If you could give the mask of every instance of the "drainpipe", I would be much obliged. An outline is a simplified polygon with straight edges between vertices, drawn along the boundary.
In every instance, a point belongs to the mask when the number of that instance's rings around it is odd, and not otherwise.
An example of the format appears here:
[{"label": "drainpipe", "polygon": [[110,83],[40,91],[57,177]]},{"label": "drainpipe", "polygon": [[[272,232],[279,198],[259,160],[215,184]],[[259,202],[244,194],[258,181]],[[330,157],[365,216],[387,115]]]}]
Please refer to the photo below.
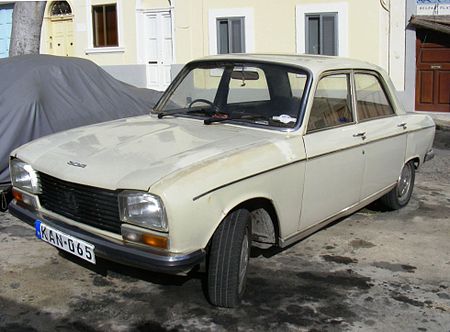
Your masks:
[{"label": "drainpipe", "polygon": [[390,0],[380,0],[380,3],[383,9],[389,14],[388,25],[388,50],[387,69],[389,76],[390,74],[390,70],[391,64],[390,58],[391,54],[391,43],[390,39],[391,35],[391,19],[390,4]]}]

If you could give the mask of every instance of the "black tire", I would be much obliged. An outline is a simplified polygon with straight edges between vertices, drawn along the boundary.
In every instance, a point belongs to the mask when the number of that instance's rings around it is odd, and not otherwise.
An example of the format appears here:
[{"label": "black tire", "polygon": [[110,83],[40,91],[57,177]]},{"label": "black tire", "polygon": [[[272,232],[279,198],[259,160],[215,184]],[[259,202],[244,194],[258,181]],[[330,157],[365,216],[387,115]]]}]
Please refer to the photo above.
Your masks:
[{"label": "black tire", "polygon": [[415,168],[414,163],[410,160],[402,169],[401,174],[398,181],[396,186],[388,193],[384,196],[380,198],[380,202],[389,210],[397,210],[407,205],[411,197],[413,190],[415,178]]},{"label": "black tire", "polygon": [[213,235],[209,253],[208,270],[208,294],[210,302],[214,305],[218,306],[231,308],[239,305],[245,290],[251,242],[251,227],[250,214],[247,210],[241,209],[232,212],[223,220]]}]

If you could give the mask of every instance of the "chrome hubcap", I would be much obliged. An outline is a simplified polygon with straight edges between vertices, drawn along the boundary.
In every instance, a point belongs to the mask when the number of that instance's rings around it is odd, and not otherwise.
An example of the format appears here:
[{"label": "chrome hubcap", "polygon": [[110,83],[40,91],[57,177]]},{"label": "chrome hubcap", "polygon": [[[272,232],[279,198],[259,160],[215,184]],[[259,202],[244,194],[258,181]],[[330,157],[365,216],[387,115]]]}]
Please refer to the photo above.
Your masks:
[{"label": "chrome hubcap", "polygon": [[397,189],[397,193],[399,201],[403,201],[403,200],[407,199],[411,184],[412,174],[411,164],[406,164],[402,170],[401,176],[400,176]]},{"label": "chrome hubcap", "polygon": [[241,249],[240,259],[239,272],[239,293],[242,293],[245,283],[246,273],[248,265],[249,257],[249,245],[248,236],[247,232],[246,232],[243,239]]}]

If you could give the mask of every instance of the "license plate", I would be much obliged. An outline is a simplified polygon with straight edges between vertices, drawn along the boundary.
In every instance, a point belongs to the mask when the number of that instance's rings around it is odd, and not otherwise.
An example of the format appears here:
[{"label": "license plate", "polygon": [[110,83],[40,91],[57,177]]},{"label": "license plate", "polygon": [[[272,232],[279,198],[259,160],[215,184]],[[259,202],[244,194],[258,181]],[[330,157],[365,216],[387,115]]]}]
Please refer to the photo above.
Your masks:
[{"label": "license plate", "polygon": [[89,262],[94,264],[96,263],[95,256],[94,252],[95,246],[91,244],[64,233],[49,226],[43,223],[39,220],[35,220],[35,226],[36,234],[37,238],[42,240],[56,247],[68,252]]}]

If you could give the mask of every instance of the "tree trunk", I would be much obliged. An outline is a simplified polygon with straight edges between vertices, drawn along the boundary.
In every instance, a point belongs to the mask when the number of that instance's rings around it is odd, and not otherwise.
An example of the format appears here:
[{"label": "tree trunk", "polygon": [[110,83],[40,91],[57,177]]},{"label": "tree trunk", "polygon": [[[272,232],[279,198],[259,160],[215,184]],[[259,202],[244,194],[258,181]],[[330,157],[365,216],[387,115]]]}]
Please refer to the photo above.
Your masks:
[{"label": "tree trunk", "polygon": [[9,56],[14,56],[26,54],[39,54],[41,34],[41,30],[46,3],[46,1],[34,1],[28,2],[15,2],[13,11],[11,39],[10,44]]}]

